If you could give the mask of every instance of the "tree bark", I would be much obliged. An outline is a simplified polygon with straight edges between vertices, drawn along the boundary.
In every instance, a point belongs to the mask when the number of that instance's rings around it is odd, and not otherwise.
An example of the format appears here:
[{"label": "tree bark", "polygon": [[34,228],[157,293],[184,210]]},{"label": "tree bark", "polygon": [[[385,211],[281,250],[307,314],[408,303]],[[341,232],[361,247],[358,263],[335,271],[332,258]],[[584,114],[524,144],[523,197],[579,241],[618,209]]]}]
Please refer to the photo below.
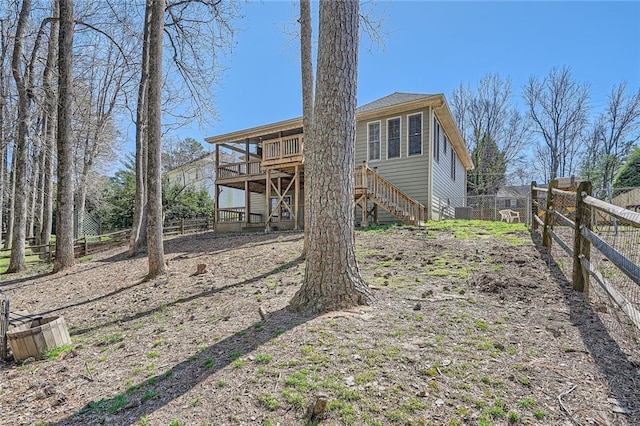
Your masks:
[{"label": "tree bark", "polygon": [[153,0],[152,4],[151,17],[149,53],[149,83],[147,100],[148,110],[148,162],[147,185],[148,189],[147,212],[147,251],[149,267],[148,279],[152,279],[166,272],[164,257],[163,238],[161,163],[161,101],[162,79],[162,51],[164,27],[164,20],[165,0]]},{"label": "tree bark", "polygon": [[[309,189],[312,185],[311,181],[313,173],[311,170],[313,166],[313,160],[309,154],[311,153],[311,143],[313,139],[311,135],[313,119],[313,104],[314,100],[313,89],[312,39],[311,14],[310,0],[300,0],[301,51],[301,72],[303,107],[303,143],[305,154],[305,187]],[[311,192],[305,188],[304,197],[304,235],[302,257],[306,257],[308,248],[310,207],[311,203]]]},{"label": "tree bark", "polygon": [[146,228],[147,196],[147,181],[146,177],[147,171],[147,127],[148,123],[147,110],[147,95],[149,80],[149,40],[151,12],[151,0],[147,0],[147,5],[145,11],[145,19],[143,37],[143,43],[141,71],[141,78],[138,90],[136,125],[136,147],[135,166],[136,186],[133,221],[128,252],[129,256],[135,256],[142,247],[146,246],[147,240]]},{"label": "tree bark", "polygon": [[[57,55],[58,32],[59,28],[59,22],[56,18],[51,24],[49,42],[43,78],[43,85],[45,96],[45,139],[44,144],[45,148],[43,170],[44,181],[43,184],[43,204],[42,223],[40,231],[40,244],[48,246],[51,238],[53,219],[53,176],[54,172],[53,151],[56,145],[56,128],[57,124],[56,105],[57,100],[55,91],[53,87],[53,73]],[[55,17],[59,17],[58,5],[58,1],[56,1],[53,7]]]},{"label": "tree bark", "polygon": [[319,38],[316,91],[311,149],[313,164],[322,165],[321,174],[318,167],[312,167],[312,171],[311,203],[310,230],[304,283],[292,300],[291,308],[299,312],[312,313],[341,309],[357,305],[367,305],[373,302],[373,294],[361,277],[355,255],[354,210],[355,128],[359,3],[352,0],[341,1],[321,0],[320,5]]},{"label": "tree bark", "polygon": [[53,272],[57,272],[71,267],[75,264],[74,249],[74,196],[73,165],[71,116],[72,66],[73,20],[73,0],[59,0],[59,9],[60,21],[58,45],[58,113],[57,146],[58,163],[57,174],[58,183],[56,233],[56,252]]},{"label": "tree bark", "polygon": [[22,73],[23,59],[23,46],[26,27],[31,8],[31,0],[24,0],[19,15],[12,58],[12,73],[15,81],[18,98],[18,112],[17,137],[14,147],[14,183],[15,187],[13,199],[14,205],[14,219],[10,261],[6,273],[15,273],[26,269],[25,260],[25,248],[27,205],[27,177],[28,143],[29,99],[25,79]]}]

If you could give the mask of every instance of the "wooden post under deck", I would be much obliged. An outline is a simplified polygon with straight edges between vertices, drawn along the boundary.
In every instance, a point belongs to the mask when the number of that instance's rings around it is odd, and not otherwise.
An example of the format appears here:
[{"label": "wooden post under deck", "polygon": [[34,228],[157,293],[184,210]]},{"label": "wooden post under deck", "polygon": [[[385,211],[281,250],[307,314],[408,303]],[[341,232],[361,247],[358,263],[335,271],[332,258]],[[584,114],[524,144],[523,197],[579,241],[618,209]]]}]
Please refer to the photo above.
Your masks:
[{"label": "wooden post under deck", "polygon": [[244,185],[245,199],[245,218],[244,220],[246,224],[250,224],[250,198],[249,185],[249,181],[245,181]]},{"label": "wooden post under deck", "polygon": [[295,221],[294,225],[294,229],[297,230],[299,229],[299,200],[300,182],[300,178],[299,165],[295,164],[295,173],[294,177],[295,181],[294,194],[294,216]]},{"label": "wooden post under deck", "polygon": [[271,178],[270,169],[265,170],[266,176],[266,186],[265,190],[266,206],[266,219],[265,230],[270,232],[270,227],[271,211],[270,204],[271,182]]},{"label": "wooden post under deck", "polygon": [[214,184],[214,198],[215,196],[214,205],[214,230],[215,228],[215,224],[218,223],[219,217],[219,188],[217,182],[217,177],[220,163],[219,160],[220,153],[220,149],[219,145],[216,145],[215,161]]}]

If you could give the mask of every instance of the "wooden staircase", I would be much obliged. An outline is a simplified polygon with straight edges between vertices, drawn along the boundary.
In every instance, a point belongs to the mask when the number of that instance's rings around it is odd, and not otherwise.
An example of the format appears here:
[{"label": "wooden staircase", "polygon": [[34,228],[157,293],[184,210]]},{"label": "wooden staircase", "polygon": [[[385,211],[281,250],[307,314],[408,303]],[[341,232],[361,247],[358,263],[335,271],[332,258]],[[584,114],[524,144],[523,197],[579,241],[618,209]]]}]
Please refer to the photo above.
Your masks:
[{"label": "wooden staircase", "polygon": [[362,208],[363,216],[363,227],[368,221],[368,201],[372,202],[376,205],[381,207],[385,210],[404,223],[419,226],[423,226],[426,221],[426,207],[403,192],[368,166],[366,162],[356,166],[355,173],[355,204]]}]

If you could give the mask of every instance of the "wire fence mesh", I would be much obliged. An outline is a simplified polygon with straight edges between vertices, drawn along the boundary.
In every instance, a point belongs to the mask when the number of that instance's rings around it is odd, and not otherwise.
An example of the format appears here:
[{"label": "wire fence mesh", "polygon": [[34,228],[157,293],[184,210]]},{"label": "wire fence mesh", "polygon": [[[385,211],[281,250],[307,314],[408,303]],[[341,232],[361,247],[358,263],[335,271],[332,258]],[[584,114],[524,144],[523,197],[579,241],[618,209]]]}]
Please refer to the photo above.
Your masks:
[{"label": "wire fence mesh", "polygon": [[[611,335],[620,345],[628,350],[635,351],[640,340],[640,329],[637,324],[640,319],[640,284],[637,279],[640,262],[640,223],[632,212],[627,218],[615,215],[605,209],[591,206],[591,230],[602,243],[591,244],[590,266],[602,280],[591,277],[588,297],[591,305]],[[550,214],[548,222],[553,240],[550,253],[556,265],[571,282],[573,268],[573,252],[574,231],[565,220],[554,213],[546,212],[541,208],[538,214],[543,220],[545,215]],[[618,188],[607,193],[595,191],[593,197],[635,213],[640,210],[640,188]],[[553,191],[553,210],[574,223],[576,217],[576,193],[568,191]],[[547,202],[547,192],[540,191],[537,196],[538,205],[544,207]],[[626,268],[627,274],[615,263],[622,263],[632,266]],[[635,271],[635,280],[628,275],[634,276],[634,272],[629,272],[629,269]],[[606,257],[603,251],[608,252]]]}]

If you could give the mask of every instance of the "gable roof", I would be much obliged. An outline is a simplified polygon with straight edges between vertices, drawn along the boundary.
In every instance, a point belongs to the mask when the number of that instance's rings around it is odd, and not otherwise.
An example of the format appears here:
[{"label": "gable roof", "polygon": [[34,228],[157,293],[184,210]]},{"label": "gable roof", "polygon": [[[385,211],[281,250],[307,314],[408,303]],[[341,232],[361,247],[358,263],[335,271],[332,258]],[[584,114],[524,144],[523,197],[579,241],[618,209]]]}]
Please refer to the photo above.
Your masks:
[{"label": "gable roof", "polygon": [[439,95],[413,93],[395,92],[394,93],[379,99],[363,105],[357,108],[356,113],[358,114],[370,111],[372,111],[405,103],[414,101],[425,100],[429,98],[437,97]]}]

